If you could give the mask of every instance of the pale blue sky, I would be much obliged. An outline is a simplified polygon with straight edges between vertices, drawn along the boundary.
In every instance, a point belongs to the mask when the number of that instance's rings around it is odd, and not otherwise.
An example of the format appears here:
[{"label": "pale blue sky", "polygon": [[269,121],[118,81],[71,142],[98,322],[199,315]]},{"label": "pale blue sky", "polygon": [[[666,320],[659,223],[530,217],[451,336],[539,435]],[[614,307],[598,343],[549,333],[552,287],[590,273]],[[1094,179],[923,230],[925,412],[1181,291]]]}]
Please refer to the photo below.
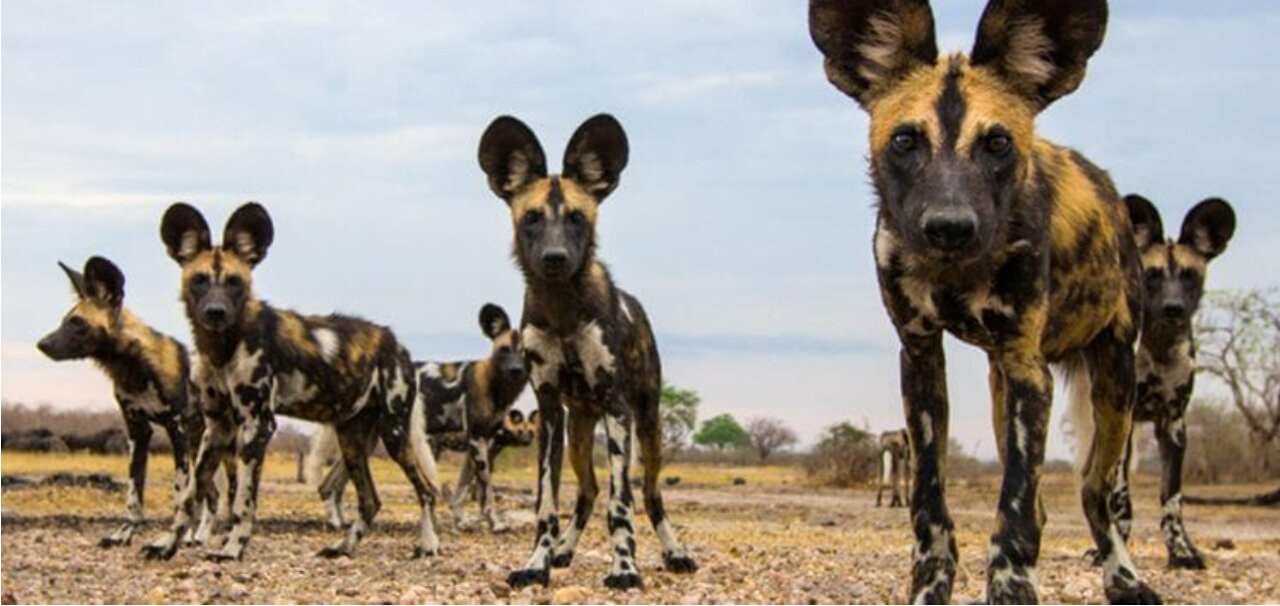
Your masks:
[{"label": "pale blue sky", "polygon": [[[16,0],[4,4],[0,117],[3,159],[0,209],[2,394],[7,399],[111,408],[110,389],[90,364],[55,364],[40,357],[32,343],[56,324],[71,299],[56,260],[78,265],[94,253],[114,259],[128,275],[127,304],[156,327],[189,341],[177,294],[178,272],[157,238],[159,216],[174,199],[202,207],[218,233],[227,214],[245,199],[263,202],[276,220],[276,243],[256,276],[257,293],[276,304],[314,313],[334,310],[359,314],[393,326],[420,359],[479,356],[486,348],[473,319],[482,302],[497,301],[517,316],[522,283],[509,258],[510,225],[505,206],[491,195],[475,162],[475,146],[486,124],[499,113],[517,114],[537,131],[555,166],[571,129],[591,114],[607,110],[622,120],[633,149],[621,186],[602,208],[602,253],[620,283],[646,303],[657,330],[668,380],[702,392],[705,413],[782,416],[811,440],[825,425],[848,418],[880,429],[902,425],[894,337],[879,301],[870,254],[873,209],[864,166],[866,116],[824,80],[819,55],[808,40],[805,3],[725,0],[587,3],[197,3],[139,2],[119,4]],[[1040,122],[1043,135],[1076,147],[1110,171],[1122,191],[1140,191],[1160,204],[1170,230],[1193,203],[1213,194],[1232,200],[1242,220],[1236,241],[1211,271],[1211,287],[1259,286],[1280,281],[1272,234],[1280,232],[1274,142],[1280,139],[1279,3],[1155,1],[1114,2],[1108,36],[1080,91],[1050,107]],[[954,342],[948,349],[954,432],[965,445],[992,454],[984,357]],[[982,2],[937,2],[940,45],[949,51],[969,48]],[[1065,455],[1065,443],[1055,435],[1050,452]]]}]

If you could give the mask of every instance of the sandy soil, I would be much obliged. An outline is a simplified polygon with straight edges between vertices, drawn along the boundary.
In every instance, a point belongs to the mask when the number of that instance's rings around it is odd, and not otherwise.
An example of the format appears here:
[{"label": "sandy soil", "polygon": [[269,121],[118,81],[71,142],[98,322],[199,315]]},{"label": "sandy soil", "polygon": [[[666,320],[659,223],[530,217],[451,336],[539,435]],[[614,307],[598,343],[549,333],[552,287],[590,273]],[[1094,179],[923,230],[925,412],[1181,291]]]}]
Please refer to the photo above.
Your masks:
[{"label": "sandy soil", "polygon": [[[171,562],[146,562],[136,548],[159,535],[169,514],[168,463],[152,463],[148,515],[152,522],[132,547],[101,550],[95,543],[123,518],[123,496],[93,489],[48,487],[4,491],[0,575],[4,602],[173,602],[540,603],[901,602],[905,597],[910,561],[909,526],[905,509],[875,509],[873,491],[816,489],[805,485],[800,473],[786,468],[726,468],[675,466],[667,474],[682,476],[681,484],[666,489],[671,517],[703,569],[690,577],[662,572],[658,541],[644,520],[638,520],[640,561],[646,588],[616,593],[600,585],[609,565],[600,503],[571,570],[555,570],[551,587],[510,592],[503,581],[507,571],[523,562],[532,539],[530,469],[513,469],[499,473],[503,512],[515,530],[498,536],[479,530],[473,506],[458,529],[446,509],[440,513],[445,555],[433,561],[412,561],[414,514],[407,484],[388,465],[375,468],[384,504],[374,532],[353,559],[326,561],[311,554],[339,536],[320,523],[322,508],[308,487],[292,482],[292,462],[281,456],[267,470],[258,529],[244,561],[216,565],[201,559],[199,549],[184,550]],[[1154,478],[1143,478],[1138,487],[1134,556],[1152,586],[1170,603],[1280,602],[1280,509],[1189,506],[1188,526],[1211,563],[1206,572],[1168,571],[1159,532]],[[1089,544],[1070,478],[1053,476],[1045,482],[1049,516],[1039,571],[1042,601],[1071,603],[1101,602],[1101,577],[1081,556]],[[993,518],[996,480],[952,483],[948,491],[961,551],[960,577],[953,600],[961,603],[980,598],[984,579],[984,555]],[[123,480],[123,458],[5,453],[0,465],[4,473],[36,476],[60,470],[109,472]],[[1261,489],[1256,486],[1192,487],[1191,493],[1242,494]],[[561,510],[571,503],[573,482],[567,480]],[[444,478],[452,477],[454,466],[443,465]],[[747,479],[745,486],[731,485],[738,475]]]}]

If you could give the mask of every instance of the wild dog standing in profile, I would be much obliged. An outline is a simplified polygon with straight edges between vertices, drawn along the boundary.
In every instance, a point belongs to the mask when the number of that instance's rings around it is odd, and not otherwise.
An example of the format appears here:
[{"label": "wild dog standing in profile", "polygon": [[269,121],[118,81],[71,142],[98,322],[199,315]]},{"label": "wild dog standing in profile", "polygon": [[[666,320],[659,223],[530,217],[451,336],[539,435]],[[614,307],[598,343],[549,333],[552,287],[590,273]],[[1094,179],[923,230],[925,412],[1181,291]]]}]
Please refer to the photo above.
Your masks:
[{"label": "wild dog standing in profile", "polygon": [[[507,412],[525,388],[527,375],[519,331],[513,329],[506,311],[491,303],[482,307],[479,317],[482,332],[493,344],[488,358],[472,361],[444,363],[419,361],[414,364],[417,389],[425,412],[426,432],[433,443],[441,436],[455,436],[466,445],[468,470],[473,468],[480,484],[483,515],[493,531],[503,530],[493,504],[491,478],[492,449],[497,435],[502,428]],[[319,486],[319,492],[326,505],[330,524],[341,524],[341,497],[348,477],[342,465],[334,465]],[[331,428],[326,427],[317,433],[312,450],[312,468],[322,465],[320,458],[328,458],[336,443],[331,437]],[[450,504],[456,515],[459,498],[456,494]]]},{"label": "wild dog standing in profile", "polygon": [[147,557],[171,557],[191,519],[192,505],[207,489],[218,461],[233,451],[238,457],[238,483],[232,510],[232,524],[221,549],[208,555],[215,560],[240,559],[253,531],[262,465],[279,414],[336,426],[342,456],[359,493],[360,513],[341,542],[319,552],[326,557],[350,555],[369,529],[380,506],[368,465],[368,450],[379,433],[391,458],[399,464],[414,487],[421,508],[420,541],[414,556],[438,555],[439,542],[434,529],[435,464],[422,431],[404,430],[423,426],[410,357],[388,328],[342,315],[306,316],[275,308],[254,296],[251,270],[264,259],[275,232],[265,208],[252,202],[238,208],[227,221],[221,246],[213,247],[207,222],[195,208],[179,202],[170,207],[162,220],[161,235],[170,255],[183,268],[181,297],[193,329],[197,356],[192,375],[201,396],[207,426],[197,458],[195,480],[187,484],[171,535],[145,548]]},{"label": "wild dog standing in profile", "polygon": [[[138,528],[144,523],[144,495],[149,447],[154,424],[162,428],[170,438],[175,469],[175,496],[187,482],[194,456],[189,444],[200,439],[205,425],[195,397],[189,393],[189,358],[185,347],[176,340],[149,327],[123,305],[125,277],[116,265],[103,257],[95,256],[86,261],[82,274],[59,262],[70,281],[77,301],[64,317],[59,327],[39,341],[38,348],[51,359],[58,361],[89,358],[99,365],[112,381],[116,399],[125,422],[130,462],[127,501],[128,519],[122,526],[99,542],[101,547],[129,544]],[[212,512],[206,508],[206,523]]]},{"label": "wild dog standing in profile", "polygon": [[[644,310],[635,298],[615,287],[605,266],[595,258],[595,229],[599,204],[614,190],[628,158],[628,143],[620,123],[604,113],[588,119],[577,129],[566,148],[561,175],[548,175],[544,152],[532,131],[519,120],[505,115],[493,121],[482,136],[477,156],[492,191],[509,205],[514,229],[514,256],[526,279],[522,335],[541,418],[537,504],[537,529],[533,551],[524,567],[508,575],[509,585],[549,584],[551,566],[568,567],[598,492],[591,460],[595,426],[604,418],[610,473],[610,494],[607,517],[613,562],[604,585],[614,588],[638,587],[642,582],[635,559],[634,506],[629,479],[632,423],[638,438],[645,472],[643,486],[647,513],[663,546],[665,567],[672,572],[693,572],[697,566],[680,544],[665,513],[657,480],[661,465],[661,433],[659,413],[660,364],[655,341]],[[570,456],[578,482],[578,497],[569,531],[560,537],[557,510],[567,408]]]},{"label": "wild dog standing in profile", "polygon": [[876,508],[881,506],[883,492],[886,486],[890,487],[891,495],[890,508],[904,506],[904,497],[909,501],[910,497],[910,456],[909,433],[904,429],[883,432],[879,439],[879,476],[876,503]]},{"label": "wild dog standing in profile", "polygon": [[1141,266],[1124,205],[1106,173],[1075,152],[1037,137],[1034,116],[1082,82],[1088,60],[1102,42],[1108,12],[1105,0],[991,0],[985,9],[971,54],[938,55],[931,9],[926,0],[810,0],[810,33],[824,56],[827,78],[870,113],[870,174],[879,199],[874,249],[882,297],[901,342],[901,384],[915,467],[911,507],[915,544],[910,601],[943,602],[950,600],[957,559],[953,522],[946,506],[944,473],[949,417],[942,336],[947,331],[989,354],[994,427],[1004,471],[995,530],[990,542],[986,598],[992,603],[1030,603],[1037,600],[1036,568],[1044,519],[1039,490],[1053,390],[1050,362],[1067,366],[1075,393],[1090,400],[1097,427],[1081,494],[1092,536],[1103,558],[1105,595],[1113,602],[1154,602],[1159,598],[1140,578],[1107,505],[1130,428],[1134,399],[1134,344],[1142,319]]},{"label": "wild dog standing in profile", "polygon": [[[1161,217],[1155,206],[1148,199],[1133,194],[1125,197],[1144,271],[1145,306],[1137,356],[1137,401],[1133,421],[1153,423],[1163,467],[1160,498],[1163,510],[1161,521],[1170,568],[1205,569],[1205,560],[1185,529],[1182,513],[1182,471],[1187,445],[1185,413],[1193,390],[1195,367],[1195,345],[1191,322],[1202,298],[1208,263],[1222,253],[1233,235],[1236,223],[1233,209],[1226,201],[1212,197],[1199,203],[1184,218],[1178,240],[1165,239]],[[1133,513],[1129,489],[1129,476],[1133,454],[1132,439],[1118,467],[1119,478],[1111,497],[1111,507],[1123,539],[1128,540]],[[1092,418],[1073,408],[1071,417],[1083,444],[1093,432]]]}]

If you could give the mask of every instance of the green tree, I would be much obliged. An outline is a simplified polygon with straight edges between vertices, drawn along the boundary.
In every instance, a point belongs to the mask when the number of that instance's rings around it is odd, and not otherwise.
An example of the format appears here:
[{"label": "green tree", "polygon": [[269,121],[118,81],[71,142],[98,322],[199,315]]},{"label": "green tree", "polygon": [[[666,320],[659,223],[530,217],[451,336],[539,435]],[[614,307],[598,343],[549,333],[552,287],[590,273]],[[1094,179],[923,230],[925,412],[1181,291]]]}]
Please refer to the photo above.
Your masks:
[{"label": "green tree", "polygon": [[716,416],[704,421],[699,431],[693,438],[694,442],[699,445],[712,447],[722,451],[732,448],[737,448],[749,446],[751,442],[750,437],[740,424],[728,413]]},{"label": "green tree", "polygon": [[697,412],[701,399],[696,391],[683,389],[664,382],[662,386],[660,400],[660,411],[663,441],[663,461],[664,465],[688,446],[689,437],[696,428]]}]

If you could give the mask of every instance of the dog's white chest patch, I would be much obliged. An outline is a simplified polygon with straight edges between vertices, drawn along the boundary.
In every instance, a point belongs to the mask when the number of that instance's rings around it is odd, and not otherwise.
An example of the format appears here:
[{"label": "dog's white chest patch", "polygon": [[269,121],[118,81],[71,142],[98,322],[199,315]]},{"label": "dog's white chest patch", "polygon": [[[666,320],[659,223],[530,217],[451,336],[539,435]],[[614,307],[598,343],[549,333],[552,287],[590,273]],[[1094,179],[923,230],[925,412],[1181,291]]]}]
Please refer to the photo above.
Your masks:
[{"label": "dog's white chest patch", "polygon": [[609,350],[603,339],[603,331],[596,321],[589,321],[581,325],[571,338],[570,341],[576,352],[584,374],[589,386],[594,387],[602,374],[613,374],[615,370],[615,356]]}]

